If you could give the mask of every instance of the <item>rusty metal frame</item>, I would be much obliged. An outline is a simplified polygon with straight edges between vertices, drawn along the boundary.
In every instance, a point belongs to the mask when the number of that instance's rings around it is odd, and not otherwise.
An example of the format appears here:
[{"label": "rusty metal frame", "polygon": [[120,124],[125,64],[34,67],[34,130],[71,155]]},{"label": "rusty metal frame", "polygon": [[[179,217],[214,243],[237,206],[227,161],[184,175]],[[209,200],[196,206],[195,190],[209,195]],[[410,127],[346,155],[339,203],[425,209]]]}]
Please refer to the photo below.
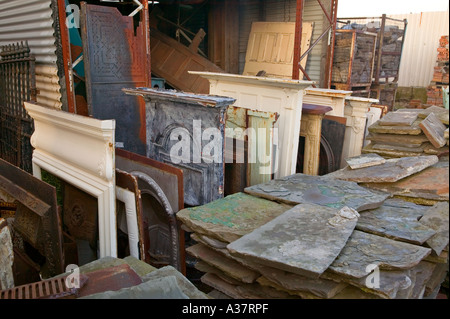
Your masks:
[{"label": "rusty metal frame", "polygon": [[30,174],[5,161],[0,159],[0,189],[15,198],[18,207],[16,213],[15,220],[12,226],[20,235],[27,242],[42,254],[46,259],[46,263],[48,270],[48,274],[42,274],[49,277],[63,273],[64,267],[63,239],[60,216],[58,210],[56,190],[53,186],[39,180]]},{"label": "rusty metal frame", "polygon": [[[310,46],[302,55],[301,50],[301,41],[302,29],[303,15],[305,0],[297,0],[296,17],[295,37],[294,48],[294,54],[292,80],[300,80],[300,70],[309,82],[311,80],[305,69],[301,66],[300,61],[308,55],[311,50],[315,47],[330,30],[332,30],[330,42],[328,48],[326,68],[325,87],[330,88],[331,86],[331,73],[334,50],[334,43],[337,18],[337,12],[338,0],[331,0],[331,17],[321,0],[317,0],[323,12],[330,24],[316,40]],[[313,87],[317,87],[314,84]]]},{"label": "rusty metal frame", "polygon": [[31,172],[31,163],[32,149],[30,143],[30,139],[33,129],[33,124],[31,119],[23,108],[23,102],[28,101],[36,101],[37,96],[35,66],[35,59],[30,52],[30,49],[27,42],[21,42],[0,47],[0,153],[0,157],[25,170]]},{"label": "rusty metal frame", "polygon": [[[179,226],[175,216],[178,211],[184,208],[184,192],[183,171],[175,167],[135,153],[130,152],[120,149],[116,149],[116,158],[122,158],[136,164],[135,169],[127,169],[127,173],[131,174],[136,180],[140,179],[149,186],[149,189],[138,189],[139,195],[139,202],[136,203],[140,207],[141,215],[139,223],[140,231],[143,236],[141,239],[146,252],[141,254],[141,259],[148,263],[152,262],[148,253],[151,244],[143,223],[144,209],[142,202],[142,194],[149,193],[154,194],[155,190],[158,197],[161,193],[161,199],[165,197],[164,192],[157,183],[141,166],[149,166],[177,177],[178,198],[177,209],[171,207],[169,201],[163,201],[162,205],[167,213],[170,222],[171,238],[173,248],[171,258],[173,266],[178,269],[181,273],[186,274],[185,253],[185,243],[184,232]],[[123,170],[123,168],[116,164],[119,169]]]}]

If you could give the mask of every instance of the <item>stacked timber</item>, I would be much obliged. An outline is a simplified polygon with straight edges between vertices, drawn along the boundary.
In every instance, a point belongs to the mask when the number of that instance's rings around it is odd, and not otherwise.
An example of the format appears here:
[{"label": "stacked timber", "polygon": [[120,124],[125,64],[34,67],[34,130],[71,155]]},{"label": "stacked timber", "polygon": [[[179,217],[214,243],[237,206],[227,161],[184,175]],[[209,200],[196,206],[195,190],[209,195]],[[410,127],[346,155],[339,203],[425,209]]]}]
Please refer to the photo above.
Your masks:
[{"label": "stacked timber", "polygon": [[[400,199],[390,198],[389,194],[361,186],[354,182],[342,180],[331,176],[314,176],[297,174],[246,188],[244,193],[238,193],[199,207],[183,209],[176,216],[197,243],[187,248],[187,252],[197,259],[196,268],[204,273],[202,282],[214,289],[210,296],[224,295],[228,298],[245,298],[360,299],[379,299],[434,298],[446,275],[445,268],[448,262],[448,205],[422,206]],[[437,156],[424,158],[410,159],[408,163],[418,172],[437,162]],[[408,175],[406,165],[403,170],[392,173],[401,178]]]},{"label": "stacked timber", "polygon": [[431,106],[425,109],[401,109],[394,112],[389,112],[382,118],[368,128],[369,133],[365,139],[371,142],[362,149],[362,153],[375,153],[387,158],[393,158],[424,155],[441,155],[449,152],[449,147],[445,139],[445,131],[449,125],[449,110],[436,106]]},{"label": "stacked timber", "polygon": [[427,104],[441,106],[443,105],[443,87],[448,87],[449,83],[449,40],[448,36],[441,36],[439,43],[438,52],[436,62],[434,69],[433,78],[431,83],[427,88]]}]

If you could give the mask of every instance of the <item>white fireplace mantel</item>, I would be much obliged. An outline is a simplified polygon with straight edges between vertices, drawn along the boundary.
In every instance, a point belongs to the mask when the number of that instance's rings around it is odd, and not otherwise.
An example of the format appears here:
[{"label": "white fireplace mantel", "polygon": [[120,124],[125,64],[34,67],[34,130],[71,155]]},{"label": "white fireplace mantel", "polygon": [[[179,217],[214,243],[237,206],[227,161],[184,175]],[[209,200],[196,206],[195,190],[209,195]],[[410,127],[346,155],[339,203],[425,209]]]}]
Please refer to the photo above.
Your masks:
[{"label": "white fireplace mantel", "polygon": [[303,100],[305,89],[312,86],[315,82],[298,80],[251,76],[222,73],[202,72],[190,71],[189,73],[196,74],[210,80],[210,90],[209,94],[230,97],[237,99],[233,106],[264,112],[275,112],[279,114],[279,119],[276,123],[274,128],[278,130],[278,148],[276,152],[278,159],[278,165],[275,169],[274,176],[278,178],[295,174],[297,161]]},{"label": "white fireplace mantel", "polygon": [[108,256],[117,257],[116,215],[115,210],[116,203],[115,184],[115,120],[99,120],[41,106],[37,104],[25,102],[24,105],[29,115],[33,118],[35,130],[31,138],[31,144],[34,148],[33,155],[33,175],[42,180],[41,168],[96,198],[98,202],[99,234],[99,246],[100,258]]}]

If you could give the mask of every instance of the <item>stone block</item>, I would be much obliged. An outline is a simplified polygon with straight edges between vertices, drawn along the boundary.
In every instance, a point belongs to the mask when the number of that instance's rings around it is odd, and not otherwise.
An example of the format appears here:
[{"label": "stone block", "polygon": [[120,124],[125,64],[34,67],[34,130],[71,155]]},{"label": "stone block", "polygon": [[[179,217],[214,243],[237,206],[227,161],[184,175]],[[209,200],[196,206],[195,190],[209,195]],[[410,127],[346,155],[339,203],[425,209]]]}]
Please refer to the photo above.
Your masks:
[{"label": "stone block", "polygon": [[344,181],[324,176],[311,176],[303,174],[296,174],[280,179],[276,179],[264,184],[257,185],[246,188],[245,192],[255,196],[259,196],[265,198],[290,204],[311,203],[333,208],[342,208],[346,206],[359,211],[376,208],[380,206],[389,196],[388,194],[373,192],[366,188],[360,186],[354,182]]},{"label": "stone block", "polygon": [[353,231],[359,215],[356,211],[347,207],[340,209],[326,207],[313,204],[300,204],[250,233],[231,243],[227,247],[231,254],[251,261],[311,278],[317,278],[325,271],[339,254]]}]

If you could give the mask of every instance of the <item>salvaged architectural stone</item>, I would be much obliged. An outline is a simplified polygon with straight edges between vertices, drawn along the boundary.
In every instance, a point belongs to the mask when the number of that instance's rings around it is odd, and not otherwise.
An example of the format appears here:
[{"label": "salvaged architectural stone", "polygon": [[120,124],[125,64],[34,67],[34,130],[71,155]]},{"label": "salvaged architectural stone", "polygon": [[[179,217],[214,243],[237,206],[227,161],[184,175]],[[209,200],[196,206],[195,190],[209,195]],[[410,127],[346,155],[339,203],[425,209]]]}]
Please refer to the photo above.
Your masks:
[{"label": "salvaged architectural stone", "polygon": [[292,207],[288,205],[281,204],[271,201],[243,193],[237,193],[202,206],[185,209],[177,213],[177,218],[195,232],[229,243],[248,233],[283,213]]},{"label": "salvaged architectural stone", "polygon": [[423,144],[418,146],[405,145],[403,146],[397,145],[393,145],[377,143],[373,145],[372,144],[372,149],[375,150],[379,151],[379,150],[383,151],[400,152],[406,152],[417,153],[417,155],[421,155],[419,154],[425,152],[426,143]]},{"label": "salvaged architectural stone", "polygon": [[[412,272],[410,268],[405,270],[379,270],[379,286],[375,286],[375,282],[372,282],[372,278],[368,277],[370,272],[367,272],[367,276],[360,278],[355,278],[351,277],[347,278],[343,278],[339,274],[335,274],[329,271],[325,272],[322,277],[332,280],[340,281],[344,280],[357,288],[364,293],[374,294],[374,295],[384,299],[395,299],[398,293],[404,290],[411,288],[412,284]],[[374,286],[370,286],[371,283]]]},{"label": "salvaged architectural stone", "polygon": [[123,288],[116,291],[107,291],[86,296],[80,299],[189,299],[189,297],[184,293],[179,285],[175,276],[167,276],[147,281],[128,288]]},{"label": "salvaged architectural stone", "polygon": [[380,206],[389,196],[389,194],[373,192],[368,189],[364,188],[353,182],[346,181],[330,178],[326,176],[311,176],[303,174],[296,174],[280,179],[276,179],[264,184],[252,186],[245,189],[246,193],[257,196],[290,204],[311,203],[334,208],[342,208],[346,206],[359,211],[376,208]]},{"label": "salvaged architectural stone", "polygon": [[327,269],[345,245],[355,226],[359,215],[355,210],[345,207],[341,209],[329,208],[313,204],[300,204],[250,233],[231,243],[227,247],[231,254],[262,264],[309,277],[316,278]]},{"label": "salvaged architectural stone", "polygon": [[436,204],[432,207],[429,210],[418,222],[436,231],[436,234],[426,241],[426,244],[434,250],[437,255],[440,255],[443,250],[448,246],[449,242],[449,206],[448,202],[442,202]]},{"label": "salvaged architectural stone", "polygon": [[193,256],[219,269],[229,276],[240,281],[244,283],[253,283],[260,275],[260,274],[245,267],[241,265],[237,262],[231,259],[226,257],[210,248],[202,244],[198,244],[188,247],[186,251]]},{"label": "salvaged architectural stone", "polygon": [[417,119],[418,115],[416,112],[389,112],[383,117],[378,121],[379,125],[384,126],[409,126],[413,124]]},{"label": "salvaged architectural stone", "polygon": [[153,280],[172,276],[176,278],[176,281],[181,291],[191,299],[207,299],[206,295],[202,292],[196,287],[182,274],[175,268],[171,266],[166,266],[151,272],[144,276],[142,278],[144,282],[151,281]]},{"label": "salvaged architectural stone", "polygon": [[386,160],[384,164],[380,165],[362,168],[355,170],[348,167],[326,175],[334,178],[361,183],[380,182],[395,182],[425,169],[437,163],[439,160],[437,156],[433,155],[429,156],[405,157]]},{"label": "salvaged architectural stone", "polygon": [[409,298],[412,299],[422,299],[424,295],[426,288],[427,283],[430,279],[436,266],[436,264],[425,261],[421,261],[415,268],[415,272],[416,278],[414,287],[412,293]]},{"label": "salvaged architectural stone", "polygon": [[[362,212],[355,229],[385,237],[414,244],[420,245],[437,233],[433,229],[421,223],[417,220],[427,212],[425,207],[410,203],[402,206],[398,205],[396,199],[387,199],[383,205],[376,209]],[[393,205],[389,205],[392,201]]]},{"label": "salvaged architectural stone", "polygon": [[338,282],[326,279],[318,278],[310,278],[275,268],[253,263],[252,262],[252,267],[257,270],[268,280],[276,284],[284,289],[293,293],[298,292],[305,292],[314,295],[315,297],[328,299],[333,297],[349,285],[343,282]]},{"label": "salvaged architectural stone", "polygon": [[443,147],[446,143],[444,136],[444,132],[447,128],[442,123],[436,116],[434,113],[430,113],[419,125],[422,130],[432,144],[437,148]]},{"label": "salvaged architectural stone", "polygon": [[346,161],[348,165],[351,169],[356,169],[380,165],[385,163],[386,161],[385,159],[377,154],[364,154],[358,156],[346,159]]},{"label": "salvaged architectural stone", "polygon": [[427,117],[432,113],[434,113],[437,118],[444,124],[449,125],[449,110],[438,106],[433,105],[421,111],[418,113],[418,117],[424,119]]},{"label": "salvaged architectural stone", "polygon": [[366,154],[371,153],[375,153],[380,155],[386,158],[392,158],[409,157],[413,157],[419,155],[417,154],[420,154],[415,151],[403,151],[396,149],[397,150],[391,149],[375,149],[373,145],[377,145],[372,143],[368,145],[362,150],[362,153]]},{"label": "salvaged architectural stone", "polygon": [[370,140],[374,143],[378,143],[386,145],[405,146],[418,147],[429,140],[424,134],[416,135],[410,135],[390,134],[386,134],[370,133],[366,136],[366,140]]},{"label": "salvaged architectural stone", "polygon": [[293,297],[286,293],[273,288],[267,286],[263,286],[257,283],[249,284],[234,285],[227,282],[218,276],[212,273],[207,273],[201,277],[201,282],[217,290],[234,299],[292,299]]},{"label": "salvaged architectural stone", "polygon": [[408,269],[414,267],[423,259],[431,253],[431,249],[382,237],[357,230],[355,230],[349,239],[346,245],[339,255],[330,266],[329,270],[342,276],[357,278],[362,278],[368,275],[366,268],[369,265],[376,265],[381,269],[387,270],[404,269]]},{"label": "salvaged architectural stone", "polygon": [[383,191],[398,196],[402,196],[406,198],[410,198],[441,201],[449,201],[449,169],[448,162],[440,162],[419,172],[393,183],[363,183],[362,186]]},{"label": "salvaged architectural stone", "polygon": [[370,126],[368,129],[370,133],[387,134],[411,135],[419,135],[423,132],[419,126],[419,125],[422,120],[423,119],[417,119],[412,125],[400,126],[384,126],[379,124],[379,121]]}]

